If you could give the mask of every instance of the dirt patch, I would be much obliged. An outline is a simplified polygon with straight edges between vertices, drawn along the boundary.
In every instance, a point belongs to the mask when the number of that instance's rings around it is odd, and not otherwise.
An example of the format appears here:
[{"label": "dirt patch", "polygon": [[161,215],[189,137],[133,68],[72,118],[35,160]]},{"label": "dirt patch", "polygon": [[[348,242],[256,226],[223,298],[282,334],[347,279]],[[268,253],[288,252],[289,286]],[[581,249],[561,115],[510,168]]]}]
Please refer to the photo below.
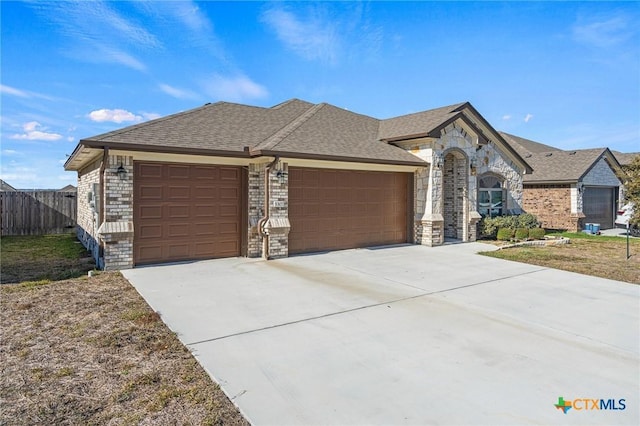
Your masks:
[{"label": "dirt patch", "polygon": [[1,330],[0,351],[2,367],[2,380],[0,386],[0,425],[29,424],[189,424],[195,425],[218,424],[248,424],[229,400],[172,332],[164,325],[158,313],[153,312],[130,284],[117,271],[57,282],[39,281],[1,286]]}]

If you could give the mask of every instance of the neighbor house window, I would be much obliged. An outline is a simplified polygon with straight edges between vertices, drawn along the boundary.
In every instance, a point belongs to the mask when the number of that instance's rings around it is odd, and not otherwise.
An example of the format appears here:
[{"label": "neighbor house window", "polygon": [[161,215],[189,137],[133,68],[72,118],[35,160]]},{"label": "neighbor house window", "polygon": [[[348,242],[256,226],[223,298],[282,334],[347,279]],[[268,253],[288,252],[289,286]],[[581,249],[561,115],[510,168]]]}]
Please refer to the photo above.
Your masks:
[{"label": "neighbor house window", "polygon": [[484,217],[493,217],[505,214],[505,196],[503,184],[503,180],[496,176],[488,175],[480,178],[478,182],[478,212]]}]

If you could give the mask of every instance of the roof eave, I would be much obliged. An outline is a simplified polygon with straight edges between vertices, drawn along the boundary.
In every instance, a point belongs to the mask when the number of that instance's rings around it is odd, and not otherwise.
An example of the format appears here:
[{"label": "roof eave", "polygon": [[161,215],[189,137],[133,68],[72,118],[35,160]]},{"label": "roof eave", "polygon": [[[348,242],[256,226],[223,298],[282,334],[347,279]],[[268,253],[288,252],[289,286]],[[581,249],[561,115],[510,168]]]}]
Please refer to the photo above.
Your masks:
[{"label": "roof eave", "polygon": [[350,162],[354,162],[374,164],[397,165],[421,167],[426,167],[428,163],[419,159],[416,156],[416,161],[384,159],[380,159],[361,157],[353,157],[333,155],[321,154],[304,153],[285,151],[262,150],[258,151],[251,151],[251,157],[272,156],[270,157],[276,156],[300,159],[332,161]]}]

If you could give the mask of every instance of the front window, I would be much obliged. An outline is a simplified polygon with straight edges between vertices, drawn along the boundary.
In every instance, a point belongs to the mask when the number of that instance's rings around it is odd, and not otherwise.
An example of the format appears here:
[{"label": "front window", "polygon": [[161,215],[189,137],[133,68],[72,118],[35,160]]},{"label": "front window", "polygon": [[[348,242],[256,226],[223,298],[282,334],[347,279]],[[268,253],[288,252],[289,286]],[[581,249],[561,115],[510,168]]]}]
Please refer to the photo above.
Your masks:
[{"label": "front window", "polygon": [[504,192],[503,183],[501,179],[495,176],[486,176],[479,179],[478,186],[478,212],[484,217],[491,217],[500,216],[505,213],[504,206]]}]

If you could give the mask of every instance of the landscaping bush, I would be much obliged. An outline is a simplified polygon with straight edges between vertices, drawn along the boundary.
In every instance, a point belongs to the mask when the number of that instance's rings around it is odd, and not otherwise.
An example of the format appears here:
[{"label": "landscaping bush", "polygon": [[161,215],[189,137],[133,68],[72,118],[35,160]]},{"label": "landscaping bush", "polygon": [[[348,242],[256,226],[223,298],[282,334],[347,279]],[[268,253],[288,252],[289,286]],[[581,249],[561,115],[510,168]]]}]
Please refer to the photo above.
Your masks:
[{"label": "landscaping bush", "polygon": [[517,226],[520,228],[528,228],[526,229],[536,228],[540,225],[535,215],[527,213],[516,216],[518,217],[517,218]]},{"label": "landscaping bush", "polygon": [[504,241],[508,241],[512,239],[514,235],[514,233],[513,229],[509,228],[499,228],[497,232],[497,240]]},{"label": "landscaping bush", "polygon": [[515,239],[519,241],[523,241],[528,239],[529,237],[529,229],[527,228],[517,228],[515,232]]},{"label": "landscaping bush", "polygon": [[520,215],[500,216],[491,218],[487,217],[483,218],[480,223],[480,231],[481,237],[488,238],[496,238],[499,228],[509,228],[514,231],[519,228],[536,228],[540,225],[535,215],[525,213]]},{"label": "landscaping bush", "polygon": [[537,227],[535,228],[531,228],[529,231],[529,238],[536,240],[540,240],[544,239],[545,234],[545,230],[542,228]]}]

